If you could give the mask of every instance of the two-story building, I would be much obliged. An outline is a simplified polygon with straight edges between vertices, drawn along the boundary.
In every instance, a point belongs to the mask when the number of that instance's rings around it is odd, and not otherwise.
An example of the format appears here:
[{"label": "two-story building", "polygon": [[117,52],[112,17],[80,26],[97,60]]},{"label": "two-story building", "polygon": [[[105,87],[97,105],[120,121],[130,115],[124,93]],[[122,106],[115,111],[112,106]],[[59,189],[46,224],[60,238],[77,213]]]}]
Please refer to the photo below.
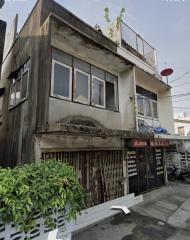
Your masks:
[{"label": "two-story building", "polygon": [[164,183],[164,158],[165,148],[169,145],[168,138],[154,138],[154,128],[161,127],[167,130],[168,134],[174,134],[172,105],[168,98],[171,94],[171,87],[163,82],[157,71],[155,50],[144,40],[124,23],[120,21],[117,25],[116,33],[119,40],[115,42],[87,24],[53,0],[39,0],[36,4],[20,32],[15,38],[11,48],[3,63],[1,86],[5,88],[0,130],[0,139],[1,149],[0,156],[2,165],[13,167],[17,165],[48,158],[54,158],[70,164],[75,168],[79,180],[91,195],[91,206],[122,196],[130,192],[141,193],[158,186]]}]

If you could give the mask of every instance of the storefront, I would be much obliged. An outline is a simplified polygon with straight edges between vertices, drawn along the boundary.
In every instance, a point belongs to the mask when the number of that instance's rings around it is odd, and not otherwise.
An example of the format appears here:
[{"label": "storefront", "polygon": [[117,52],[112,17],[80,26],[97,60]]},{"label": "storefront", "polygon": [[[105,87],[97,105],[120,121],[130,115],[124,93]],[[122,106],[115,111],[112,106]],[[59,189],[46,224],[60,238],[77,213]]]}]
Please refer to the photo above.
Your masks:
[{"label": "storefront", "polygon": [[126,145],[128,152],[128,169],[129,189],[129,193],[135,193],[136,195],[150,190],[160,186],[165,183],[165,165],[164,161],[165,157],[165,148],[169,146],[169,141],[160,139],[132,139],[127,141]]}]

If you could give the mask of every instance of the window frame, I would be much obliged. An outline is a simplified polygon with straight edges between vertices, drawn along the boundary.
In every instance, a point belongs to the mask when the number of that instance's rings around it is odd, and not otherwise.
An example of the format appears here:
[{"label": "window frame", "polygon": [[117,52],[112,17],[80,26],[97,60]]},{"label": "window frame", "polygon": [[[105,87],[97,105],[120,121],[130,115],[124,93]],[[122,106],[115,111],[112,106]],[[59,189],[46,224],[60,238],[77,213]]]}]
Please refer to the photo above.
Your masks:
[{"label": "window frame", "polygon": [[[145,111],[145,115],[144,113],[145,117],[149,118],[153,118],[152,109],[152,102],[150,98],[145,98],[144,101]],[[146,101],[150,102],[149,103],[150,111],[150,116],[147,115],[147,108]]]},{"label": "window frame", "polygon": [[[71,102],[72,98],[72,67],[63,63],[52,58],[52,64],[51,79],[51,96],[54,97],[66,100],[70,100]],[[61,65],[62,66],[68,69],[69,69],[70,73],[69,74],[69,97],[66,97],[62,95],[54,93],[54,79],[55,81],[54,76],[55,75],[54,72],[55,64]]]},{"label": "window frame", "polygon": [[[119,76],[115,76],[118,78],[115,80],[114,81],[114,94],[115,106],[116,110],[113,112],[119,112],[119,85],[118,87],[119,81],[118,82]],[[112,111],[111,109],[110,111]]]},{"label": "window frame", "polygon": [[[15,78],[13,78],[13,82],[10,87],[9,96],[9,106],[8,108],[9,110],[15,107],[24,101],[27,100],[28,96],[29,83],[30,77],[30,70],[31,62],[31,58],[29,58],[21,67],[19,71],[20,71],[17,77]],[[26,74],[27,72],[27,81],[26,96],[23,98],[21,98],[22,86],[23,79],[23,75]],[[16,101],[16,89],[18,81],[20,81],[20,97],[18,101]],[[14,104],[12,105],[10,105],[11,99],[11,93],[12,89],[15,85],[14,98]],[[27,63],[27,68],[24,68],[24,67]]]},{"label": "window frame", "polygon": [[[12,86],[16,85],[15,86],[15,95],[14,93],[15,97],[15,104],[13,106],[17,105],[17,103],[18,105],[20,101],[21,103],[21,93],[22,79],[22,73],[21,76],[17,77],[17,78]],[[18,102],[17,99],[17,95],[16,97],[17,93],[17,87],[19,80],[20,82],[20,89],[19,87],[20,97],[18,98]]]},{"label": "window frame", "polygon": [[[152,104],[151,103],[152,107],[152,117],[155,119],[159,119],[159,116],[158,111],[159,113],[158,108],[158,101],[154,100],[151,100]],[[157,117],[154,117],[153,104],[153,102],[156,103],[157,107]]]},{"label": "window frame", "polygon": [[[145,97],[142,95],[138,93],[136,93],[137,109],[137,113],[138,117],[142,117],[144,118],[158,120],[159,118],[158,103],[159,102],[150,98]],[[140,115],[142,114],[139,114],[138,101],[138,96],[140,96],[142,98],[143,102],[143,104],[144,114]],[[146,105],[145,101],[147,100],[151,101],[150,102],[151,116],[147,116],[146,113]],[[154,101],[157,105],[157,117],[154,117],[153,114],[153,103]]]},{"label": "window frame", "polygon": [[[78,103],[107,110],[107,111],[118,112],[119,112],[119,76],[116,74],[109,72],[104,69],[103,69],[96,65],[94,65],[88,62],[83,59],[76,57],[66,52],[62,51],[59,50],[53,47],[52,50],[51,61],[51,63],[52,61],[50,73],[51,71],[51,76],[49,96],[52,97],[62,100],[64,100],[69,101],[74,103]],[[71,78],[70,85],[70,94],[69,98],[63,96],[58,94],[53,94],[54,88],[54,69],[55,63],[59,64],[69,69],[70,69],[70,80]],[[75,69],[80,72],[84,74],[89,76],[89,81],[90,81],[88,93],[89,99],[88,103],[85,101],[77,100],[75,96],[75,92],[76,78]],[[114,79],[114,100],[115,110],[106,108],[106,75],[107,73],[113,75]],[[93,89],[92,91],[92,86],[93,80],[91,80],[95,78],[100,81],[103,81],[104,90],[103,95],[104,93],[104,105],[101,105],[93,103],[92,95]],[[89,64],[90,68],[89,72],[84,69],[81,69],[80,66],[75,66],[74,64],[74,60],[75,58],[83,62]],[[64,63],[58,55],[60,55],[61,57],[61,53],[69,55],[71,58],[72,63],[70,64]],[[92,73],[92,67],[99,69],[104,72],[104,77],[102,76],[95,76],[97,75]],[[53,54],[53,50],[58,50],[57,55]]]},{"label": "window frame", "polygon": [[[136,100],[137,98],[137,110],[138,116],[144,117],[145,115],[145,106],[144,101],[145,97],[139,94],[135,94],[137,95]],[[138,96],[139,97],[142,99],[143,103],[143,113],[141,114],[139,114],[138,99]]]},{"label": "window frame", "polygon": [[[27,69],[24,70],[21,75],[21,79],[20,94],[20,102],[21,102],[27,99],[28,98],[28,94],[29,82],[30,69],[28,66]],[[21,98],[22,89],[23,75],[26,74],[27,72],[27,83],[26,96],[23,98]]]},{"label": "window frame", "polygon": [[[91,102],[92,106],[98,107],[104,109],[109,110],[107,109],[106,108],[106,93],[105,84],[105,80],[101,79],[102,78],[97,77],[94,75],[92,75],[92,93]],[[100,105],[93,102],[93,98],[94,94],[93,87],[94,78],[98,80],[99,81],[103,82],[104,88],[104,93],[103,91],[104,95],[104,105]]]},{"label": "window frame", "polygon": [[[9,98],[9,108],[12,108],[18,104],[18,102],[16,105],[16,78],[15,81],[11,84],[10,89]],[[15,89],[13,93],[14,93],[14,101],[13,105],[10,104],[11,102],[11,96],[12,92],[11,94],[13,87],[15,87]]]},{"label": "window frame", "polygon": [[[91,87],[90,80],[90,74],[87,73],[77,68],[73,67],[74,71],[73,86],[73,101],[76,102],[81,103],[86,105],[90,105],[90,99],[91,101],[90,92],[90,85]],[[76,74],[77,72],[82,73],[82,74],[87,76],[88,78],[88,99],[87,103],[86,101],[79,100],[75,97],[76,89],[76,83],[77,79],[76,78]]]}]

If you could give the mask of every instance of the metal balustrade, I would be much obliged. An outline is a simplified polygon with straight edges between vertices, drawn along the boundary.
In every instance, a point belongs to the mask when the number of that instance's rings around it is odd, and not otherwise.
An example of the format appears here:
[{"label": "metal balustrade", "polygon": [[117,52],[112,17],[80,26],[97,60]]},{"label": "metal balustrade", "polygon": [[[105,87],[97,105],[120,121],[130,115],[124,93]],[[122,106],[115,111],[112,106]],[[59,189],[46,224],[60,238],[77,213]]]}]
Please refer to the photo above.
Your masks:
[{"label": "metal balustrade", "polygon": [[121,45],[128,50],[138,57],[145,61],[154,68],[157,68],[156,64],[156,50],[149,44],[139,35],[133,30],[125,23],[122,20],[121,25]]}]

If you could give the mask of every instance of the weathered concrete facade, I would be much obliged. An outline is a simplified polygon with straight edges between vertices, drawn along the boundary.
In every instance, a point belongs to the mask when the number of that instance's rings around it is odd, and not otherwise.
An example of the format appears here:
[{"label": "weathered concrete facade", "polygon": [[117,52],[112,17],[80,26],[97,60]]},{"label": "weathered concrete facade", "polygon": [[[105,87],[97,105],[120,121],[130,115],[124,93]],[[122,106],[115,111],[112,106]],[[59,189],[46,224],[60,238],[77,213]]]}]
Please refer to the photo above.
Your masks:
[{"label": "weathered concrete facade", "polygon": [[[1,164],[10,166],[14,166],[21,163],[30,162],[33,158],[33,135],[35,131],[36,124],[37,94],[38,75],[39,57],[39,49],[41,36],[40,29],[40,7],[41,5],[39,1],[35,7],[32,12],[27,21],[21,30],[17,38],[16,38],[10,51],[6,58],[2,67],[1,84],[2,87],[5,87],[5,92],[3,102],[2,122],[0,138],[1,150],[0,157],[1,155]],[[29,89],[27,99],[24,101],[20,102],[15,106],[11,108],[9,105],[10,89],[11,79],[9,79],[9,75],[20,68],[29,58],[31,58],[30,77],[28,88]]]},{"label": "weathered concrete facade", "polygon": [[[16,38],[9,53],[6,57],[2,71],[1,87],[5,87],[5,93],[3,97],[2,124],[0,128],[0,143],[2,147],[0,151],[0,165],[12,166],[50,157],[62,160],[73,164],[77,170],[78,176],[84,186],[93,194],[93,188],[100,189],[101,194],[97,193],[92,204],[97,204],[110,199],[121,196],[128,192],[127,151],[132,145],[128,144],[132,139],[147,139],[137,144],[150,144],[154,136],[152,132],[138,132],[138,119],[144,119],[167,128],[168,132],[172,133],[172,111],[170,103],[163,105],[158,102],[158,115],[154,119],[138,116],[138,106],[136,92],[137,87],[145,88],[155,99],[156,104],[160,96],[170,94],[170,87],[161,81],[156,70],[135,56],[130,55],[128,51],[118,47],[115,43],[94,29],[52,0],[38,0],[25,24]],[[58,80],[61,71],[61,81],[64,74],[68,74],[68,97],[54,94],[54,77],[56,73]],[[80,101],[76,98],[77,86],[77,73],[82,75],[81,79],[87,82],[87,96],[82,93],[79,97]],[[102,173],[106,169],[113,169],[113,182],[109,184],[110,174],[104,176],[107,182],[103,181]],[[98,93],[95,87],[97,83],[101,86]],[[61,86],[59,83],[56,92],[60,91]],[[98,96],[95,103],[95,91]],[[82,92],[81,88],[82,82],[78,87]],[[169,115],[170,122],[166,121]],[[150,151],[154,152],[153,146]],[[111,186],[119,191],[113,190]],[[57,73],[54,72],[57,66]],[[25,86],[25,93],[22,92]],[[162,111],[164,105],[164,112]]]}]

